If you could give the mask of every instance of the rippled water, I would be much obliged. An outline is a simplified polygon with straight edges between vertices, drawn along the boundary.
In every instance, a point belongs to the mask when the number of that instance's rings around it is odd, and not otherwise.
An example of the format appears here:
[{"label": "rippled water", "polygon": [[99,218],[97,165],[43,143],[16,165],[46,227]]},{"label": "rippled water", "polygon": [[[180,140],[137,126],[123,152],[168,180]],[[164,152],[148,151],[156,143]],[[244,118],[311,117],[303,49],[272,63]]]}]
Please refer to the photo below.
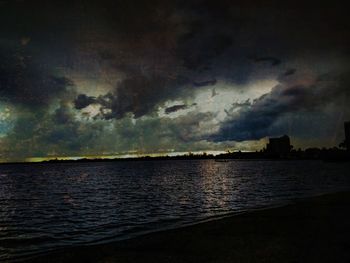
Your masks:
[{"label": "rippled water", "polygon": [[324,163],[316,161],[240,161],[218,162],[211,160],[189,160],[187,161],[149,161],[69,164],[7,165],[0,166],[0,260],[11,260],[24,258],[31,255],[62,247],[85,244],[92,244],[127,238],[150,231],[179,226],[200,221],[215,216],[285,203],[292,199],[324,193],[350,189],[349,163]]}]

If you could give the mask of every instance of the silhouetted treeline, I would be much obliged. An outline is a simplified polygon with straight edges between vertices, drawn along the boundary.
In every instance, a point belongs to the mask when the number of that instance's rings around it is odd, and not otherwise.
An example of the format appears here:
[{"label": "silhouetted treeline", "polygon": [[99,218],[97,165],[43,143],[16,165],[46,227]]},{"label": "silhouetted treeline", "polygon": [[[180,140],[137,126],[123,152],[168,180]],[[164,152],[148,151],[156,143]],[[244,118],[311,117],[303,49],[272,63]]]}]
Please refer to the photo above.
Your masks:
[{"label": "silhouetted treeline", "polygon": [[84,158],[76,160],[64,160],[54,159],[56,160],[43,161],[43,163],[66,163],[75,162],[79,163],[84,162],[104,162],[127,161],[168,160],[185,160],[208,159],[222,160],[235,159],[243,159],[280,160],[312,160],[335,161],[345,161],[350,160],[349,155],[347,151],[334,147],[336,148],[325,149],[327,148],[309,148],[305,150],[291,150],[288,154],[282,155],[270,153],[264,150],[253,152],[229,152],[217,155],[207,154],[206,153],[200,154],[195,154],[189,153],[184,155],[176,156],[159,156],[153,157],[149,156],[126,158],[122,158],[108,159],[100,158],[94,159]]},{"label": "silhouetted treeline", "polygon": [[[186,160],[209,159],[214,159],[218,161],[233,160],[304,160],[318,160],[334,162],[350,161],[350,154],[348,151],[335,147],[333,148],[309,148],[305,150],[297,149],[299,150],[292,150],[288,153],[280,154],[270,152],[265,149],[254,152],[227,152],[222,154],[216,155],[204,153],[200,154],[189,153],[184,155],[172,156],[154,156],[156,157],[149,156],[122,158],[83,158],[75,160],[66,160],[56,159],[39,162],[42,163],[73,163],[96,162],[106,162],[145,161],[152,160],[150,161],[165,160]],[[6,165],[11,163],[2,163]],[[28,164],[27,162],[21,162],[23,163]],[[19,162],[12,164],[19,164]]]}]

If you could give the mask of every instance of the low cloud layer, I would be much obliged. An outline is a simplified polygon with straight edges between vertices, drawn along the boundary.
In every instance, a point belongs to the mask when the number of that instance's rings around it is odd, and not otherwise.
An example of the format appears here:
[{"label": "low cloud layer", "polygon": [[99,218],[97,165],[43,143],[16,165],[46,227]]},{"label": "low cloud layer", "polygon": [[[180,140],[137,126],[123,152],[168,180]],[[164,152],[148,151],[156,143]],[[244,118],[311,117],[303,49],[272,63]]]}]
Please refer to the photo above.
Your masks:
[{"label": "low cloud layer", "polygon": [[214,141],[222,141],[229,140],[240,141],[260,139],[266,136],[278,135],[288,132],[288,126],[279,129],[275,129],[275,124],[289,114],[302,115],[306,113],[318,115],[324,114],[330,106],[338,108],[338,112],[342,117],[350,115],[347,106],[350,102],[350,92],[348,88],[350,81],[348,71],[340,74],[334,73],[326,74],[319,76],[309,85],[297,84],[287,80],[273,88],[271,92],[260,97],[252,102],[248,102],[233,106],[241,108],[234,115],[230,117],[222,124],[218,133],[209,137]]}]

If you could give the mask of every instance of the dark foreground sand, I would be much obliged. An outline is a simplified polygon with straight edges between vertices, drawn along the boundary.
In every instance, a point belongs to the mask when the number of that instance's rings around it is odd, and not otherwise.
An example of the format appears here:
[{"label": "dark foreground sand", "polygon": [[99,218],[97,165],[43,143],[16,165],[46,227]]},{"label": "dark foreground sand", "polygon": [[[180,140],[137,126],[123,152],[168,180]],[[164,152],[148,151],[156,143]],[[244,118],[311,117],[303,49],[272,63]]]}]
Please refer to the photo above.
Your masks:
[{"label": "dark foreground sand", "polygon": [[179,229],[149,234],[141,237],[112,244],[69,249],[56,252],[34,259],[34,262],[197,262],[276,262],[280,263],[287,262],[350,262],[350,193],[338,193],[301,201],[285,207],[275,208],[243,214]]}]

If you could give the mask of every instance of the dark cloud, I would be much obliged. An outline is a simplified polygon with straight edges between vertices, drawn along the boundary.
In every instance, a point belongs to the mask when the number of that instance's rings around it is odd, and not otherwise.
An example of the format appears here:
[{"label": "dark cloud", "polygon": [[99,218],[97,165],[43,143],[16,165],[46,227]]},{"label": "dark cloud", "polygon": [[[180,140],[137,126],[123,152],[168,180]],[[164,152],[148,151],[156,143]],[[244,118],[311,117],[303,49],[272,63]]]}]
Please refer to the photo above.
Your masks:
[{"label": "dark cloud", "polygon": [[[287,132],[284,125],[288,118],[293,118],[298,134],[310,132],[306,128],[309,124],[316,128],[315,119],[322,114],[328,121],[331,110],[339,112],[339,122],[349,115],[345,105],[349,102],[348,81],[344,70],[348,68],[350,43],[348,11],[342,4],[311,1],[301,4],[291,1],[267,1],[191,0],[187,1],[175,0],[123,1],[119,0],[65,1],[3,1],[0,10],[0,99],[4,107],[11,106],[11,122],[0,137],[1,148],[15,151],[24,155],[44,155],[50,152],[73,154],[85,153],[91,151],[100,152],[145,148],[152,151],[152,144],[170,148],[179,147],[185,150],[204,138],[215,141],[256,139],[266,136]],[[188,101],[204,90],[212,89],[212,97],[235,88],[235,94],[251,95],[252,89],[245,94],[245,88],[261,80],[274,80],[281,83],[269,93],[254,101],[250,100],[235,103],[227,111],[227,118],[213,137],[208,135],[218,129],[214,112],[196,112],[198,107],[186,115],[173,118],[155,118],[158,107],[164,107],[167,101]],[[101,109],[95,118],[81,118],[85,111],[79,111],[91,105]],[[333,70],[332,74],[324,75],[310,84],[308,72],[318,74]],[[173,112],[190,106],[183,104],[170,107],[165,111]],[[326,119],[321,125],[332,127]],[[35,145],[32,151],[26,145]],[[116,140],[120,144],[111,146]],[[80,95],[75,94],[75,89],[79,91]],[[137,119],[131,121],[130,116]]]},{"label": "dark cloud", "polygon": [[254,56],[256,57],[252,57],[253,61],[257,63],[262,62],[267,62],[271,64],[272,66],[276,66],[281,64],[282,61],[279,59],[275,57],[258,57]]},{"label": "dark cloud", "polygon": [[[208,35],[202,32],[192,32],[190,36],[186,36],[182,39],[180,48],[179,49],[179,54],[184,60],[185,66],[192,70],[204,70],[208,68],[211,64],[212,60],[223,53],[227,49],[233,44],[232,40],[229,35],[219,34],[212,32]],[[194,49],[190,47],[197,47]]]},{"label": "dark cloud", "polygon": [[87,107],[88,106],[97,102],[96,98],[91,96],[88,96],[84,94],[79,94],[74,101],[74,105],[76,109],[82,109]]},{"label": "dark cloud", "polygon": [[285,71],[283,75],[286,76],[292,75],[295,74],[296,70],[297,69],[289,69]]},{"label": "dark cloud", "polygon": [[184,104],[180,104],[182,105],[176,105],[166,108],[165,111],[166,114],[171,114],[169,113],[175,112],[179,110],[186,109],[188,108],[188,106]]},{"label": "dark cloud", "polygon": [[112,60],[116,57],[112,54],[114,53],[112,53],[107,50],[103,50],[99,52],[99,55],[102,60]]},{"label": "dark cloud", "polygon": [[191,107],[196,105],[196,103],[191,104],[193,105],[181,104],[172,106],[165,109],[165,113],[168,114],[181,110],[190,108]]},{"label": "dark cloud", "polygon": [[46,68],[34,63],[31,58],[20,53],[13,53],[9,50],[10,53],[5,53],[4,49],[0,54],[1,58],[0,71],[0,100],[7,101],[16,104],[21,104],[26,106],[33,107],[44,105],[48,105],[51,101],[51,100],[68,91],[68,89],[73,87],[74,83],[69,79],[65,77],[53,76]]},{"label": "dark cloud", "polygon": [[238,102],[232,103],[233,108],[244,107],[253,105],[252,104],[250,100],[250,99],[245,100],[247,101],[242,102]]},{"label": "dark cloud", "polygon": [[81,94],[75,99],[75,108],[80,109],[84,108],[91,104],[97,104],[101,105],[101,117],[107,119],[121,119],[128,113],[132,113],[136,119],[150,113],[155,110],[157,105],[166,99],[175,96],[176,92],[176,86],[174,86],[174,81],[166,78],[154,77],[148,77],[141,75],[135,75],[118,83],[114,91],[105,95],[96,98]]},{"label": "dark cloud", "polygon": [[[312,49],[314,53],[323,53],[322,45],[333,50],[335,46],[343,46],[339,25],[325,23],[322,17],[332,18],[337,10],[319,7],[321,15],[307,8],[291,9],[286,13],[287,4],[269,5],[254,4],[241,2],[234,4],[228,1],[171,1],[166,4],[156,1],[133,6],[133,2],[129,4],[107,2],[108,9],[99,9],[97,3],[86,6],[93,15],[95,9],[101,11],[97,25],[91,28],[96,31],[92,37],[90,29],[87,34],[91,37],[89,52],[97,52],[97,58],[110,69],[127,76],[105,99],[101,97],[99,103],[104,106],[104,113],[100,115],[109,119],[114,118],[121,119],[128,111],[139,117],[150,113],[160,104],[170,99],[191,96],[197,87],[217,84],[216,80],[241,84],[249,83],[255,78],[273,78],[282,61],[287,65],[289,60],[295,56],[300,56],[307,50]],[[324,26],[332,28],[330,37],[315,49],[314,38],[323,39]],[[246,56],[250,54],[255,54],[249,61]],[[210,75],[210,81],[193,81],[199,79],[206,80]],[[97,26],[102,21],[102,29]]]},{"label": "dark cloud", "polygon": [[[350,101],[350,92],[347,88],[350,83],[350,80],[347,73],[341,74],[333,74],[321,75],[313,84],[307,86],[303,85],[292,85],[288,82],[278,85],[269,93],[262,96],[251,103],[248,102],[243,105],[234,105],[235,108],[242,107],[234,116],[231,113],[228,120],[223,123],[218,133],[210,136],[209,140],[218,141],[232,140],[237,141],[254,140],[269,136],[279,135],[288,131],[288,127],[280,127],[276,129],[275,124],[282,118],[288,114],[294,114],[294,115],[310,113],[311,122],[314,115],[326,114],[325,109],[331,105],[339,107],[338,111],[343,115],[343,118],[350,117],[346,106]],[[303,131],[298,130],[299,133]]]},{"label": "dark cloud", "polygon": [[215,85],[217,82],[217,80],[215,79],[206,81],[198,82],[194,82],[194,84],[193,82],[194,86],[198,87],[209,86]]},{"label": "dark cloud", "polygon": [[163,96],[165,92],[166,88],[166,80],[157,78],[149,78],[139,75],[141,76],[134,76],[130,78],[123,80],[118,86],[115,92],[105,104],[104,108],[110,110],[110,113],[105,114],[104,117],[108,119],[113,118],[119,119],[125,116],[127,112],[133,113],[136,118],[140,117],[148,113],[153,110],[155,106]]}]

